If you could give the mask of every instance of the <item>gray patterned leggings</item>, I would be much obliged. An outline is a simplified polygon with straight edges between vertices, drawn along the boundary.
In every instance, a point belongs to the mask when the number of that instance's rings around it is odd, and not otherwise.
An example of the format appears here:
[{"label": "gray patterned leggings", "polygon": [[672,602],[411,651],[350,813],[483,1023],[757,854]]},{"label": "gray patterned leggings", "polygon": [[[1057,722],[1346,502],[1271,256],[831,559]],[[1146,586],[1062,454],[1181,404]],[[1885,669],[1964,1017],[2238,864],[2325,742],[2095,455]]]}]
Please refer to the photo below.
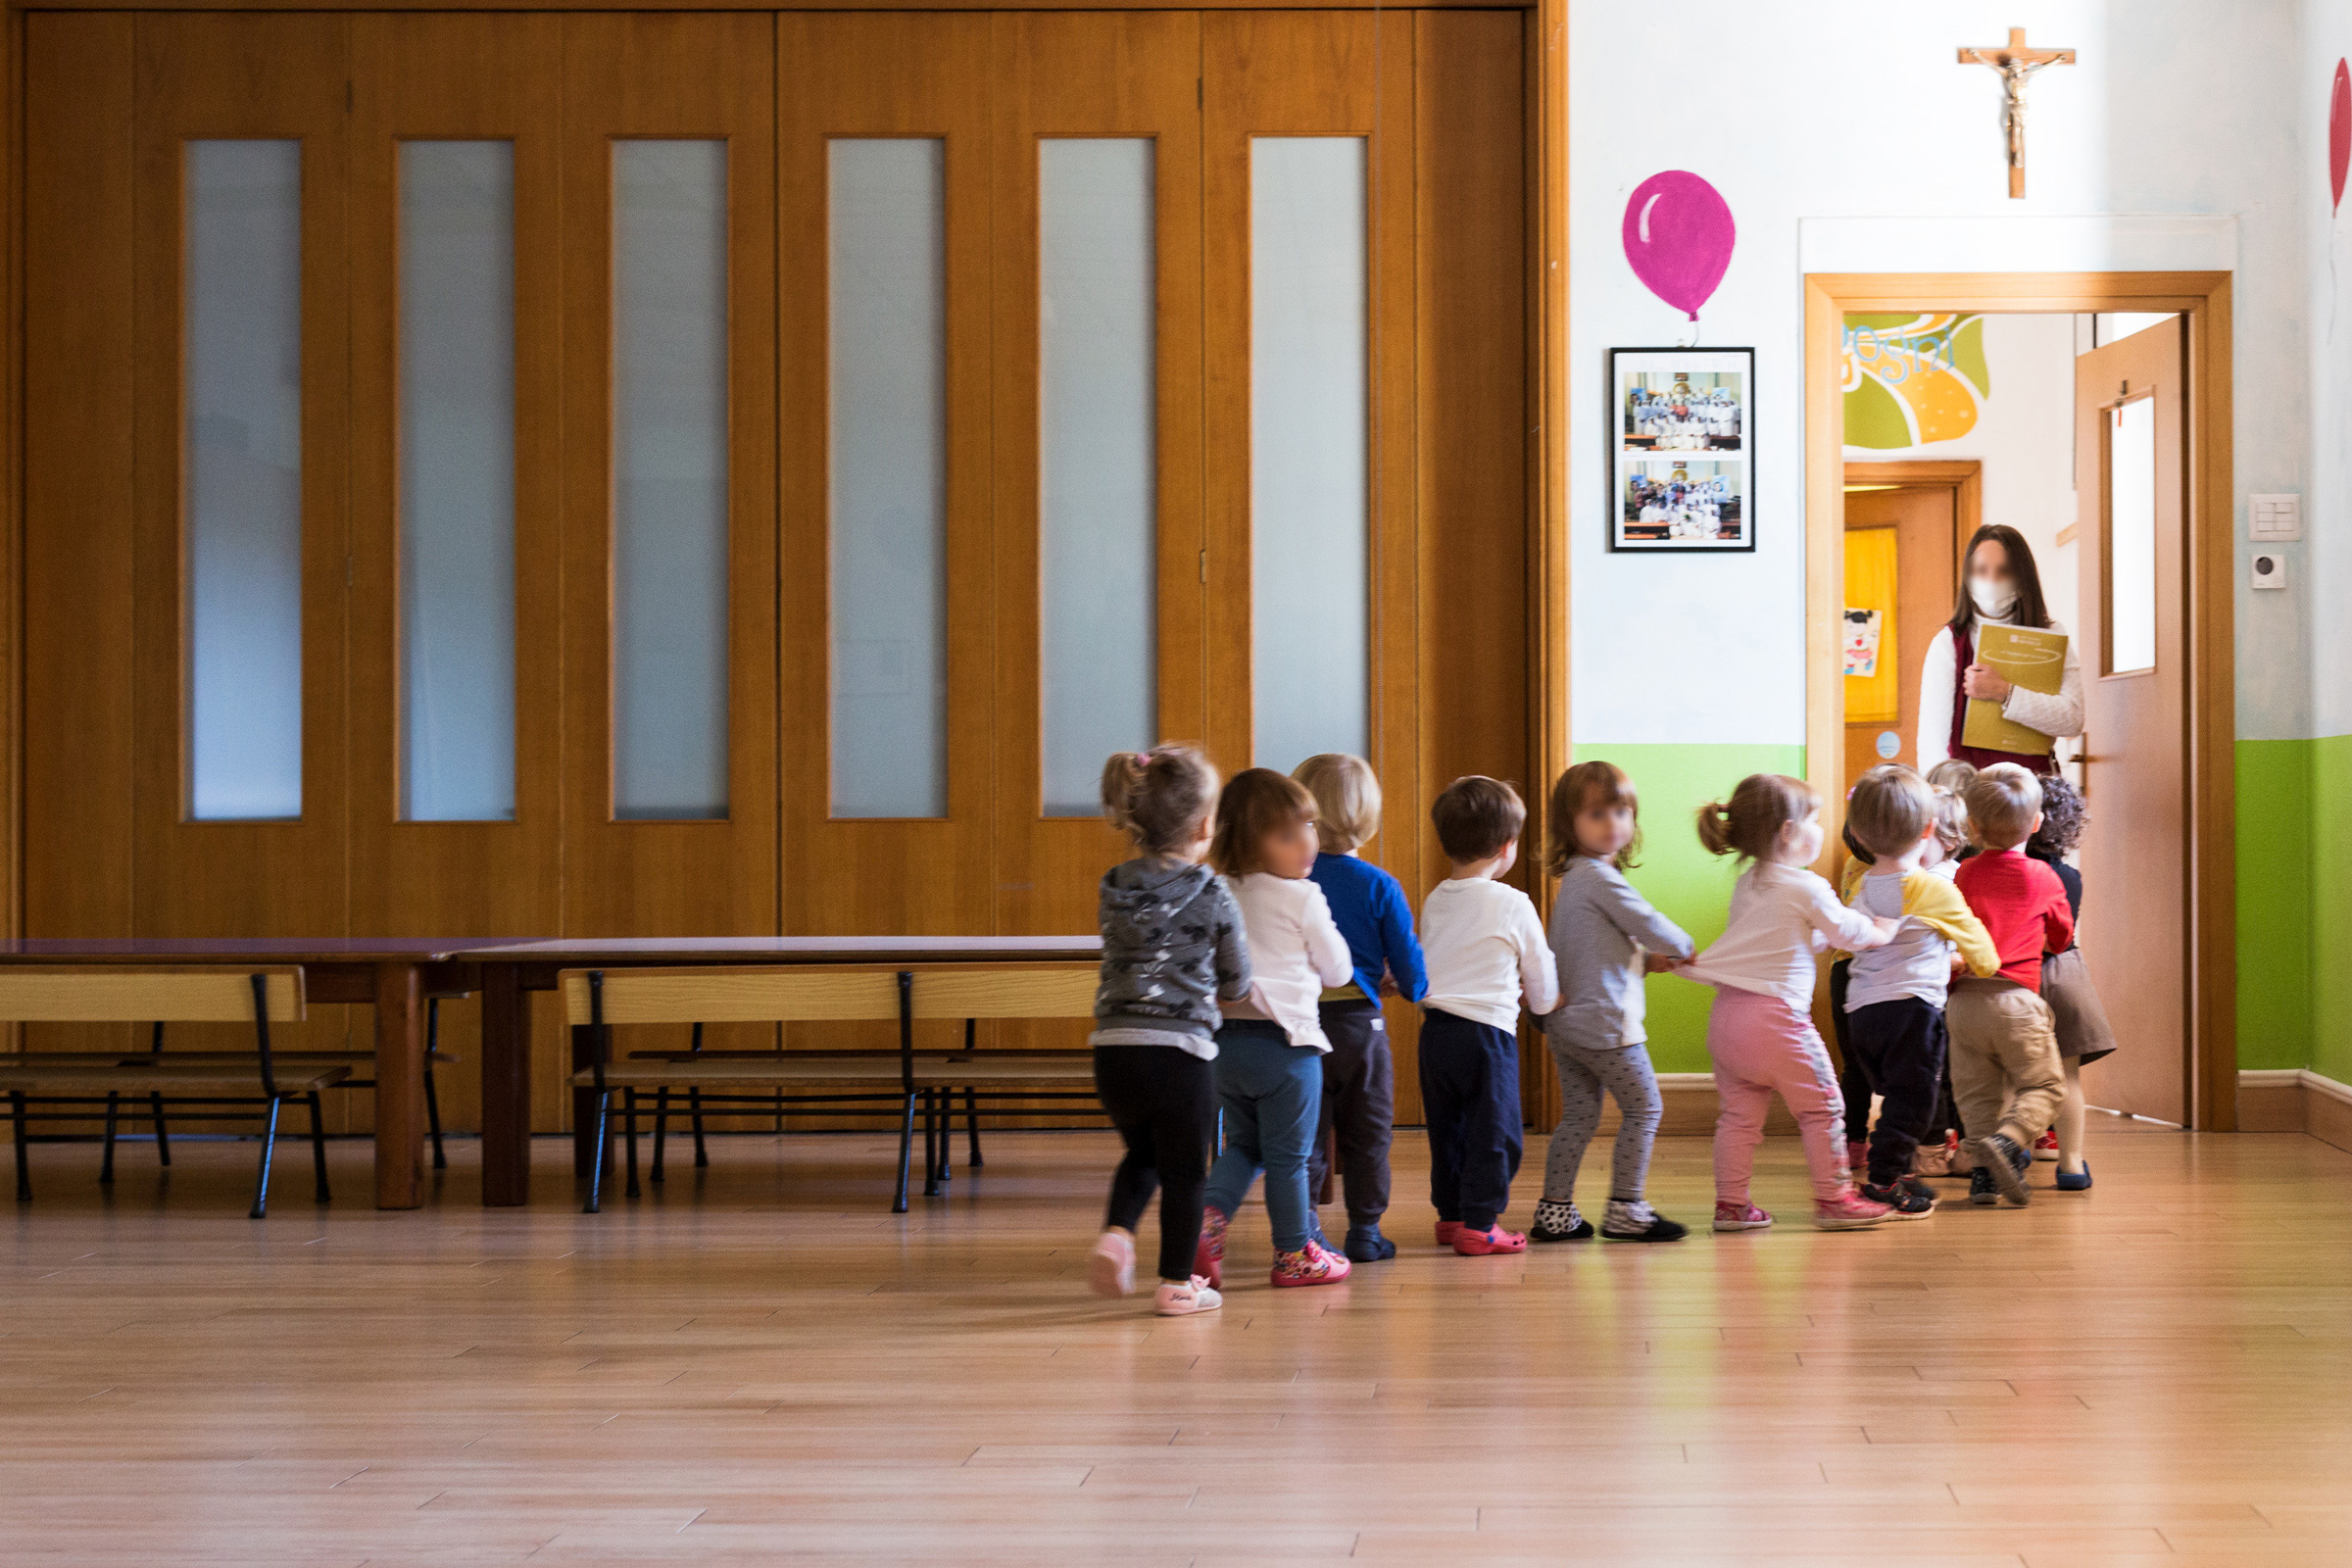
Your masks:
[{"label": "gray patterned leggings", "polygon": [[1634,1202],[1642,1200],[1646,1170],[1663,1108],[1658,1085],[1644,1045],[1592,1049],[1546,1035],[1561,1088],[1562,1114],[1549,1143],[1543,1197],[1546,1201],[1571,1202],[1580,1163],[1600,1120],[1603,1089],[1616,1100],[1623,1119],[1614,1144],[1610,1198]]}]

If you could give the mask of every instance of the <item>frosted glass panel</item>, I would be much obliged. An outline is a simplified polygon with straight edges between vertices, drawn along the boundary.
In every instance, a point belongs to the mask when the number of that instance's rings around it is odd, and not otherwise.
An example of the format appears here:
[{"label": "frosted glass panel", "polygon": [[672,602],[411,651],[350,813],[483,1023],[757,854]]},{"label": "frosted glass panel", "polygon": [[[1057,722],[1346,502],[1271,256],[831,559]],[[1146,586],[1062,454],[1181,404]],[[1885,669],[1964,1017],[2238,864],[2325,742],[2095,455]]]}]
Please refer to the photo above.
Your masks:
[{"label": "frosted glass panel", "polygon": [[2152,669],[2156,661],[2156,472],[2155,399],[2144,397],[2122,405],[2110,414],[2108,489],[2110,506],[2107,532],[2108,616],[2108,673]]},{"label": "frosted glass panel", "polygon": [[714,819],[728,815],[728,531],[727,144],[718,140],[622,140],[613,142],[613,683],[614,816],[623,819]]},{"label": "frosted glass panel", "polygon": [[833,139],[829,149],[830,408],[831,811],[837,817],[937,817],[947,811],[945,550],[946,526],[944,143],[935,138]]},{"label": "frosted glass panel", "polygon": [[1096,816],[1102,762],[1113,751],[1149,748],[1155,728],[1155,444],[1154,143],[1149,138],[1041,140],[1039,144],[1041,688],[1044,814],[1052,816]]},{"label": "frosted glass panel", "polygon": [[1364,143],[1359,137],[1264,137],[1251,139],[1251,263],[1250,419],[1253,757],[1256,763],[1286,771],[1312,754],[1367,752],[1367,313]]},{"label": "frosted glass panel", "polygon": [[400,145],[399,364],[402,818],[413,820],[501,820],[514,816],[514,293],[513,143],[503,140],[406,141]]},{"label": "frosted glass panel", "polygon": [[201,140],[184,143],[187,680],[189,814],[196,819],[291,819],[302,814],[301,398],[300,143],[296,140]]}]

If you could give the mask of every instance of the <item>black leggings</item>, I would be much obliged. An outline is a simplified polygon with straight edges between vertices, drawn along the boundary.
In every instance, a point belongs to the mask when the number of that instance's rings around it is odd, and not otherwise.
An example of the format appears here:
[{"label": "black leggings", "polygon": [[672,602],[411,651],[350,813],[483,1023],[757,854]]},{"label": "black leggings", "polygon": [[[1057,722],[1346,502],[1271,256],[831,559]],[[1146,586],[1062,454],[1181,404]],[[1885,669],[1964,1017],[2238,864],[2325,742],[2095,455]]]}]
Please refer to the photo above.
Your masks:
[{"label": "black leggings", "polygon": [[1167,1281],[1190,1279],[1201,1226],[1205,1181],[1215,1129],[1216,1099],[1212,1062],[1171,1046],[1098,1046],[1093,1054],[1099,1099],[1121,1135],[1127,1151],[1112,1179],[1105,1224],[1136,1232],[1155,1189],[1161,1191],[1159,1277]]}]

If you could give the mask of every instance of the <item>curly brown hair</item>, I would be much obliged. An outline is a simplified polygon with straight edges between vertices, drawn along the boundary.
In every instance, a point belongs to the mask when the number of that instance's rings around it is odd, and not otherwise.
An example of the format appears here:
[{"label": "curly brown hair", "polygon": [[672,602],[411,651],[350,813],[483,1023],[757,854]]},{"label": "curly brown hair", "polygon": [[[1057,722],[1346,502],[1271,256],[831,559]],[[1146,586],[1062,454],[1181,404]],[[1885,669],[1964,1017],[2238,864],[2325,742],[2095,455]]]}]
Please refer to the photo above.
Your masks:
[{"label": "curly brown hair", "polygon": [[2088,819],[2087,808],[2081,794],[2060,774],[2041,778],[2041,825],[2031,837],[2027,846],[2029,853],[2061,859],[2078,846]]}]

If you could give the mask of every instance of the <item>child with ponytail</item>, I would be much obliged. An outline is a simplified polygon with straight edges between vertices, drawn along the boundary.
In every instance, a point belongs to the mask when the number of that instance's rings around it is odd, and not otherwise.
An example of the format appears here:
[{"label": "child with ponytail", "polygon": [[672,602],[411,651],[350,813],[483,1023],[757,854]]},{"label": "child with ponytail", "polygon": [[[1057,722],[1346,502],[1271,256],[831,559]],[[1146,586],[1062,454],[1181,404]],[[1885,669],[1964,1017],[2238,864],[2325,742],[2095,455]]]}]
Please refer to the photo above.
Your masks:
[{"label": "child with ponytail", "polygon": [[1815,1226],[1830,1231],[1875,1226],[1890,1216],[1888,1206],[1863,1200],[1853,1188],[1843,1141],[1842,1097],[1826,1049],[1809,1016],[1818,955],[1834,946],[1858,954],[1885,945],[1900,922],[1849,910],[1809,867],[1822,851],[1821,800],[1804,781],[1783,775],[1755,774],[1740,781],[1728,804],[1710,803],[1698,812],[1698,838],[1711,855],[1736,855],[1748,864],[1735,886],[1724,935],[1677,973],[1718,988],[1707,1030],[1720,1109],[1713,1150],[1717,1194],[1713,1228],[1719,1232],[1756,1231],[1772,1225],[1772,1216],[1750,1201],[1751,1167],[1773,1092],[1780,1093],[1799,1124],[1815,1193]]},{"label": "child with ponytail", "polygon": [[1090,1283],[1099,1294],[1123,1297],[1134,1289],[1135,1232],[1156,1187],[1161,1193],[1158,1314],[1188,1315],[1219,1308],[1221,1294],[1192,1269],[1201,1233],[1208,1153],[1214,1139],[1217,1099],[1212,1067],[1223,1003],[1249,996],[1251,971],[1242,913],[1226,885],[1203,861],[1213,837],[1219,782],[1213,766],[1190,747],[1163,745],[1147,754],[1114,753],[1104,767],[1101,796],[1108,822],[1128,835],[1139,853],[1103,875],[1099,892],[1102,954],[1091,1043],[1099,1097],[1125,1143],[1126,1154],[1113,1176],[1105,1225],[1090,1258]]}]

